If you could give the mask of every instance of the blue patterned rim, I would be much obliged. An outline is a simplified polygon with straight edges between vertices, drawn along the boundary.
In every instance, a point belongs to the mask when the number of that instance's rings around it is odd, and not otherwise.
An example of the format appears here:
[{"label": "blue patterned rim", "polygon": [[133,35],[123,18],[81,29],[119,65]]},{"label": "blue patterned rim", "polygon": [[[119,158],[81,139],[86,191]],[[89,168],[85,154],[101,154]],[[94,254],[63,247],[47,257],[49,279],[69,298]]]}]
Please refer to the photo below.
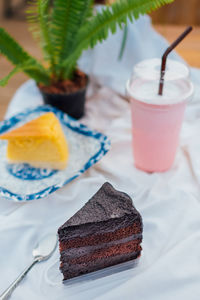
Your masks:
[{"label": "blue patterned rim", "polygon": [[15,201],[26,201],[39,199],[44,197],[54,192],[82,174],[89,168],[96,163],[109,151],[110,147],[110,142],[108,138],[104,135],[94,130],[89,129],[88,127],[80,123],[71,117],[56,108],[52,107],[48,105],[42,105],[44,106],[39,106],[33,109],[28,109],[0,123],[0,134],[1,134],[10,129],[17,124],[22,121],[31,113],[50,112],[50,111],[54,113],[63,125],[67,126],[70,129],[78,133],[86,136],[91,137],[99,141],[100,145],[99,151],[88,160],[85,164],[82,169],[81,169],[71,177],[62,183],[53,185],[36,193],[32,194],[22,195],[13,193],[10,191],[0,186],[0,195],[7,198],[11,199]]},{"label": "blue patterned rim", "polygon": [[36,168],[26,163],[12,164],[8,163],[7,166],[7,171],[13,176],[19,179],[30,181],[36,180],[40,180],[48,178],[52,176],[58,172],[58,170],[48,169]]}]

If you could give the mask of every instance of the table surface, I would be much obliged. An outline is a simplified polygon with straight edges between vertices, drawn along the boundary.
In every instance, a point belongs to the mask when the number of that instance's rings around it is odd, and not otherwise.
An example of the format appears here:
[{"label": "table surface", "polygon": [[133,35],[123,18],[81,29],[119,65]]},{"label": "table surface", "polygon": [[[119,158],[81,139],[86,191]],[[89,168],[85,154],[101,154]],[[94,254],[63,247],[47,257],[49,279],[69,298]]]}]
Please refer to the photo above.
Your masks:
[{"label": "table surface", "polygon": [[[160,56],[167,45],[149,26],[149,19],[145,17],[136,23],[134,29],[129,31],[127,53],[122,64],[116,64],[115,58],[118,53],[122,36],[122,31],[110,38],[105,45],[98,45],[94,50],[94,54],[91,58],[90,52],[86,52],[82,61],[83,71],[92,70],[94,77],[104,86],[91,95],[87,102],[87,113],[82,121],[87,126],[105,134],[111,140],[112,146],[108,153],[101,161],[75,180],[53,194],[45,197],[41,200],[21,204],[1,198],[0,205],[0,230],[1,252],[5,258],[0,260],[0,269],[2,274],[0,282],[0,293],[10,284],[30,261],[32,249],[40,239],[50,232],[56,232],[59,227],[84,205],[106,180],[110,182],[117,190],[125,192],[133,198],[134,204],[142,216],[144,226],[142,246],[143,250],[141,258],[137,268],[102,278],[74,285],[69,288],[61,282],[59,268],[59,253],[58,248],[49,260],[34,267],[23,282],[14,292],[11,299],[18,300],[45,300],[65,299],[76,300],[126,300],[139,299],[167,300],[171,299],[184,300],[200,300],[199,282],[200,278],[199,262],[200,244],[200,159],[199,155],[200,143],[199,137],[200,127],[200,70],[191,69],[192,76],[195,87],[194,99],[188,103],[176,158],[173,167],[167,172],[149,174],[136,169],[133,164],[133,159],[131,137],[131,113],[128,102],[123,100],[118,91],[123,91],[127,77],[130,73],[133,64],[146,56],[137,45],[142,45],[144,50],[148,49],[148,56]],[[12,102],[9,111],[10,116],[29,107],[42,104],[42,100],[35,90],[31,81],[21,89]],[[147,151],[151,155],[159,158],[161,151],[166,149],[166,143],[162,126],[157,126],[151,136],[156,136],[160,139],[158,148],[156,143],[155,151]],[[1,173],[6,174],[3,168],[7,168],[5,153],[1,160]],[[13,178],[13,191],[17,188],[19,181]],[[7,176],[3,176],[5,190],[8,184]],[[151,124],[152,119],[147,119],[146,124],[148,129]],[[74,152],[78,158],[82,156],[79,150]],[[32,52],[36,50],[29,43],[29,48]],[[169,125],[171,129],[175,124],[174,119]],[[155,121],[160,122],[160,114]],[[168,120],[167,116],[163,115],[164,121]],[[106,53],[108,60],[103,59]],[[170,130],[173,136],[176,131]],[[178,57],[173,52],[172,57]]]},{"label": "table surface", "polygon": [[[177,51],[191,66],[200,68],[200,27],[195,27],[192,33],[177,47]],[[27,29],[27,27],[23,21],[5,21],[1,21],[1,26],[7,29],[10,34],[14,35],[17,40],[21,42],[21,43],[30,53],[36,57],[41,58],[41,54],[40,52]],[[27,76],[21,73],[19,73],[11,79],[6,87],[0,88],[1,92],[0,105],[0,120],[2,120],[6,111],[8,104],[16,90],[23,82],[27,80]],[[174,41],[179,34],[185,29],[185,26],[163,25],[154,25],[155,29],[161,34],[170,42]],[[9,62],[5,59],[1,57],[0,64],[1,65],[0,72],[0,78],[6,75],[12,68]]]}]

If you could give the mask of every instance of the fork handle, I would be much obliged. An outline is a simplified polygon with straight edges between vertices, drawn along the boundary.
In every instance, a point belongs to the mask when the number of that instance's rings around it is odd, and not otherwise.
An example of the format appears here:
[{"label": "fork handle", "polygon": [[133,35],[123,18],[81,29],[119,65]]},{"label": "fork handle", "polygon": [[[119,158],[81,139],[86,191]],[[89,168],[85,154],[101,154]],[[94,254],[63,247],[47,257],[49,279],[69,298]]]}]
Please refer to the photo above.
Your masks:
[{"label": "fork handle", "polygon": [[14,290],[23,279],[26,275],[31,269],[39,260],[38,258],[35,258],[31,264],[27,267],[25,269],[13,282],[0,296],[0,300],[5,300],[9,298]]}]

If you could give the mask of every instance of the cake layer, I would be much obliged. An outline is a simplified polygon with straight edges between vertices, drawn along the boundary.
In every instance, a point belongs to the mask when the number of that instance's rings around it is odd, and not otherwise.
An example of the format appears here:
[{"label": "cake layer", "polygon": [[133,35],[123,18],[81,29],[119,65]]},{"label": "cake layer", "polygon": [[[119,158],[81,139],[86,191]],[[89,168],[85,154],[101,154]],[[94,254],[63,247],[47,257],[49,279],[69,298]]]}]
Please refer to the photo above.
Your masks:
[{"label": "cake layer", "polygon": [[130,226],[134,223],[141,224],[140,227],[141,229],[142,225],[142,221],[140,215],[130,214],[128,214],[123,217],[119,218],[112,218],[108,220],[100,222],[94,223],[89,223],[78,226],[60,227],[58,231],[59,236],[59,240],[60,242],[77,238],[84,238],[88,236],[89,235],[93,235],[100,234],[106,233],[113,232],[121,228],[124,228]]},{"label": "cake layer", "polygon": [[99,258],[109,258],[107,257],[128,253],[140,251],[141,249],[140,242],[141,244],[141,239],[137,239],[137,240],[130,241],[123,243],[117,244],[109,247],[97,249],[92,252],[85,255],[74,258],[67,261],[69,265],[85,263],[95,260]]},{"label": "cake layer", "polygon": [[67,164],[69,154],[67,142],[63,131],[60,123],[56,116],[51,112],[42,115],[35,119],[30,121],[25,124],[2,135],[0,135],[0,139],[8,139],[7,154],[7,159],[12,163],[28,163],[34,167],[45,168],[61,169],[61,170],[65,168]]},{"label": "cake layer", "polygon": [[104,259],[99,258],[95,260],[85,263],[73,265],[70,266],[66,263],[62,265],[62,272],[65,280],[75,277],[92,272],[121,263],[131,260],[136,259],[140,256],[140,251],[136,251],[138,252],[133,252],[126,254],[122,254],[111,257],[103,258]]},{"label": "cake layer", "polygon": [[72,259],[77,258],[82,258],[80,257],[91,255],[90,257],[95,253],[101,250],[111,249],[112,250],[114,249],[113,246],[117,246],[119,249],[119,244],[121,247],[120,249],[124,248],[121,246],[128,243],[129,243],[129,246],[137,248],[140,243],[141,243],[142,239],[142,238],[141,234],[136,234],[138,235],[126,237],[119,240],[115,240],[111,241],[108,243],[104,243],[97,245],[85,246],[77,248],[73,248],[65,250],[64,249],[61,253],[60,259],[61,257],[61,262],[66,262],[70,263]]},{"label": "cake layer", "polygon": [[142,235],[141,231],[142,225],[138,219],[137,221],[130,226],[118,229],[118,230],[113,231],[100,234],[89,235],[84,237],[78,237],[70,240],[67,238],[63,238],[60,242],[60,252],[67,249],[79,247],[89,246],[93,246],[105,243],[109,243],[109,242],[118,240],[131,236],[131,238],[142,237]]},{"label": "cake layer", "polygon": [[6,140],[22,138],[27,137],[27,138],[34,137],[47,137],[58,136],[62,133],[61,126],[57,118],[53,112],[48,112],[28,122],[21,126],[11,130],[5,133],[0,136],[1,139],[6,139]]}]

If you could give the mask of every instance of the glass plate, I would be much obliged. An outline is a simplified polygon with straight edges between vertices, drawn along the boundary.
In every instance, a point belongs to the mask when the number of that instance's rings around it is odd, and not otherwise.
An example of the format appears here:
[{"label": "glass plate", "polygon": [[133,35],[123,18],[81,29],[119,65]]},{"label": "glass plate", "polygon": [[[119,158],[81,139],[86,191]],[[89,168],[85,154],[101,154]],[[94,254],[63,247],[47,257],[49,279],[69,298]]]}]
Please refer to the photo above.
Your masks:
[{"label": "glass plate", "polygon": [[145,271],[148,266],[147,262],[146,257],[142,251],[141,257],[135,260],[131,260],[126,262],[109,267],[93,272],[70,279],[63,282],[63,276],[59,269],[60,262],[59,261],[59,249],[56,249],[56,251],[51,259],[46,263],[42,273],[39,288],[40,292],[44,299],[54,300],[55,299],[70,299],[79,300],[85,299],[92,300],[98,298],[98,295],[111,291],[111,290],[120,286],[133,279],[140,274]]},{"label": "glass plate", "polygon": [[47,169],[34,168],[27,164],[11,164],[7,162],[6,155],[7,141],[0,140],[0,195],[3,197],[8,198],[14,201],[27,201],[42,198],[54,192],[82,174],[89,168],[100,160],[107,152],[110,148],[110,142],[106,136],[91,129],[70,117],[61,111],[51,106],[46,105],[44,106],[39,106],[33,109],[29,109],[14,116],[0,123],[0,134],[2,134],[8,130],[18,127],[31,120],[36,118],[45,113],[52,111],[60,121],[64,132],[67,138],[69,149],[69,161],[67,167],[62,171]]},{"label": "glass plate", "polygon": [[112,266],[108,267],[82,275],[63,281],[63,276],[59,268],[60,266],[60,262],[58,258],[46,271],[45,276],[45,281],[50,285],[55,286],[59,286],[64,284],[66,286],[73,286],[78,284],[79,285],[83,283],[86,283],[90,281],[96,280],[122,272],[130,270],[131,273],[135,272],[135,268],[138,267],[139,262],[140,258],[134,260],[132,260]]}]

